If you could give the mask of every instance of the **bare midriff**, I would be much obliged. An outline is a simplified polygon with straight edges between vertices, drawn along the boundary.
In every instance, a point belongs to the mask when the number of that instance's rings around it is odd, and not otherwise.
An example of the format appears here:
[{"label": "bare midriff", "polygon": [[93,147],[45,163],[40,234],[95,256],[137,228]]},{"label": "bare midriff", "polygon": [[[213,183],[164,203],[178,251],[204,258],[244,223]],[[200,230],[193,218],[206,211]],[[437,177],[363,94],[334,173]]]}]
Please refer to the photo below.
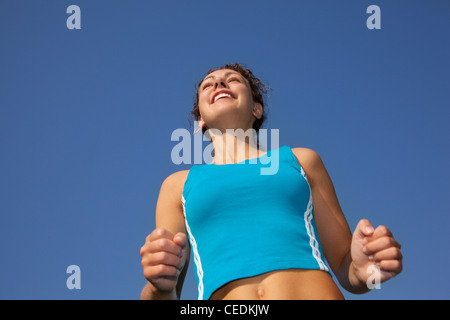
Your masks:
[{"label": "bare midriff", "polygon": [[214,292],[210,299],[213,300],[340,300],[344,299],[343,295],[331,277],[327,272],[319,270],[290,269],[286,270],[275,271],[248,278],[239,279],[228,283]]}]

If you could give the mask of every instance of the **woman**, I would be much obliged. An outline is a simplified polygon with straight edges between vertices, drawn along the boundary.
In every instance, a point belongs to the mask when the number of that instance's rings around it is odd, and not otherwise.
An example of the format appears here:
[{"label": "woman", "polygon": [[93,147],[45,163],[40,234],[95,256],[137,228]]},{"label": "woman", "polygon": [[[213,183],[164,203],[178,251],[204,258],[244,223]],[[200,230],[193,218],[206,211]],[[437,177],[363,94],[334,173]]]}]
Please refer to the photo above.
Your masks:
[{"label": "woman", "polygon": [[[264,120],[264,101],[265,87],[250,71],[240,64],[227,64],[226,66],[210,70],[198,87],[193,112],[203,133],[208,129],[214,148],[213,163],[192,166],[190,170],[179,171],[167,177],[162,184],[156,208],[156,228],[146,239],[141,251],[144,276],[148,281],[141,294],[141,299],[179,299],[192,249],[197,278],[199,299],[344,299],[333,279],[324,259],[344,289],[354,293],[366,293],[376,281],[382,282],[394,277],[402,271],[402,257],[399,245],[388,228],[381,226],[374,229],[368,220],[361,220],[352,234],[339,204],[332,182],[319,155],[311,149],[284,146],[268,151],[261,150],[256,142],[256,133]],[[273,175],[262,175],[260,169],[265,159],[277,154],[278,170]],[[241,129],[248,133],[249,140],[229,133],[229,129]],[[235,148],[237,143],[243,143],[246,148]]]}]

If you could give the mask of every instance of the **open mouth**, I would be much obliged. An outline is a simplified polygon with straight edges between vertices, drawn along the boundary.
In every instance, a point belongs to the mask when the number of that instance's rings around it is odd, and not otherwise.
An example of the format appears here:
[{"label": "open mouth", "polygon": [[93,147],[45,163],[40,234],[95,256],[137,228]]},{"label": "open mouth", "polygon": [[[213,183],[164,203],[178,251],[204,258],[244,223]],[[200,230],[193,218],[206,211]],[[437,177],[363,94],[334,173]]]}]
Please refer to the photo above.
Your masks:
[{"label": "open mouth", "polygon": [[231,95],[230,94],[222,93],[218,95],[214,98],[214,102],[215,102],[220,99],[229,98],[231,98]]},{"label": "open mouth", "polygon": [[234,98],[231,93],[222,91],[217,93],[216,93],[213,98],[212,103],[214,103],[219,100],[221,99],[225,99]]}]

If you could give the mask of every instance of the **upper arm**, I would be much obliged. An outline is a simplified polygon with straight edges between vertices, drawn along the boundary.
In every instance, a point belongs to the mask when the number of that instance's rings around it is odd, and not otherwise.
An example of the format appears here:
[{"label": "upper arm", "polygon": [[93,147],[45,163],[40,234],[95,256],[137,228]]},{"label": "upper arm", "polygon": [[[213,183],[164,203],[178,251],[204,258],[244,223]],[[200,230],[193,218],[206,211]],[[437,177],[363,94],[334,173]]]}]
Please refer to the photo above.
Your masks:
[{"label": "upper arm", "polygon": [[310,185],[313,200],[314,214],[319,236],[325,256],[333,272],[337,274],[340,266],[350,249],[352,235],[349,227],[341,208],[331,179],[319,155],[314,150],[303,148],[293,148],[292,150],[307,176]]},{"label": "upper arm", "polygon": [[[158,198],[156,208],[156,228],[163,228],[169,231],[174,235],[181,232],[187,235],[185,224],[185,221],[181,199],[184,186],[189,170],[184,170],[182,171],[176,172],[167,177],[162,184]],[[190,247],[188,242],[186,249],[186,263],[179,277],[177,285],[177,292],[179,298],[180,296],[182,287],[189,263],[190,255]]]},{"label": "upper arm", "polygon": [[181,232],[186,233],[185,224],[181,199],[185,180],[186,180],[188,170],[176,172],[167,177],[162,183],[156,206],[156,228],[164,228],[174,234]]}]

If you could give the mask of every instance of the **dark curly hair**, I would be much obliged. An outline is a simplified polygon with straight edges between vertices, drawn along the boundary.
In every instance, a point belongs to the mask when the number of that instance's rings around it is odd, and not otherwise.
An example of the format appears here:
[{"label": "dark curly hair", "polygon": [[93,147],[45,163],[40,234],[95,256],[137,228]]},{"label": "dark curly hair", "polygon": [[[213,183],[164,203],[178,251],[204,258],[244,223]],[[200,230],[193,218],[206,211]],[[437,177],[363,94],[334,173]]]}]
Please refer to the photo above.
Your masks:
[{"label": "dark curly hair", "polygon": [[[225,65],[214,69],[210,69],[205,76],[205,77],[211,73],[218,70],[227,69],[233,70],[241,74],[248,82],[250,86],[252,94],[253,101],[261,104],[263,111],[266,105],[266,100],[265,95],[269,92],[270,88],[264,84],[261,80],[254,76],[254,75],[245,65],[238,63],[229,63]],[[190,115],[196,120],[200,117],[199,102],[199,98],[198,91],[203,81],[202,79],[196,86],[195,89],[196,94],[194,101],[194,106],[192,110]],[[260,119],[256,119],[253,124],[253,129],[258,132],[266,118],[265,114],[263,113]],[[208,129],[205,125],[202,129],[203,134]]]}]

